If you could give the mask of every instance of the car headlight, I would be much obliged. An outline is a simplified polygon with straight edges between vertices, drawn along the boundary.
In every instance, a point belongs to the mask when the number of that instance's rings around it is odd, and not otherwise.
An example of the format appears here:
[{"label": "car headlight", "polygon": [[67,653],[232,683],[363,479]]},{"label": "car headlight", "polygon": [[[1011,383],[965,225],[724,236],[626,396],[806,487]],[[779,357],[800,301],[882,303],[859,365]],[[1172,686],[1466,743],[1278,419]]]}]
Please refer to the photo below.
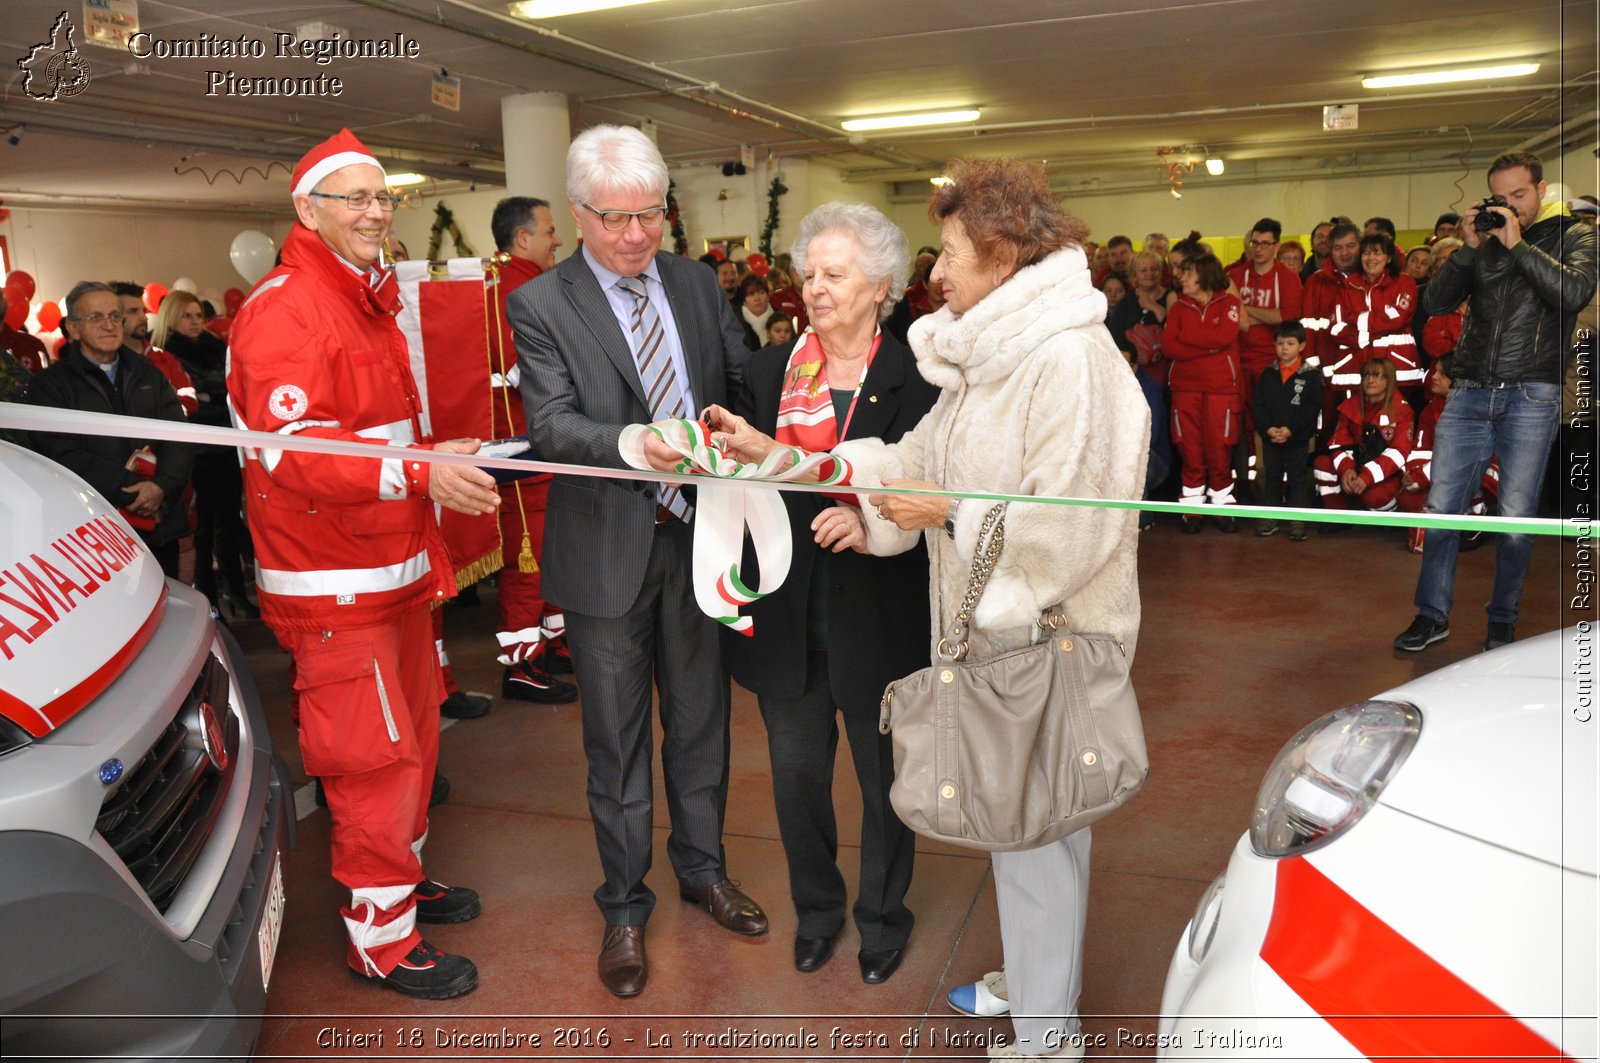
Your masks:
[{"label": "car headlight", "polygon": [[1420,733],[1421,715],[1414,705],[1387,701],[1362,701],[1337,710],[1302,729],[1280,752],[1269,769],[1258,794],[1250,836],[1252,848],[1260,856],[1274,858],[1305,854],[1327,844],[1355,824],[1369,810],[1413,747]]},{"label": "car headlight", "polygon": [[1217,877],[1208,887],[1200,899],[1191,922],[1188,940],[1188,949],[1192,960],[1197,964],[1203,961],[1214,939],[1221,912],[1221,907],[1226,874]]}]

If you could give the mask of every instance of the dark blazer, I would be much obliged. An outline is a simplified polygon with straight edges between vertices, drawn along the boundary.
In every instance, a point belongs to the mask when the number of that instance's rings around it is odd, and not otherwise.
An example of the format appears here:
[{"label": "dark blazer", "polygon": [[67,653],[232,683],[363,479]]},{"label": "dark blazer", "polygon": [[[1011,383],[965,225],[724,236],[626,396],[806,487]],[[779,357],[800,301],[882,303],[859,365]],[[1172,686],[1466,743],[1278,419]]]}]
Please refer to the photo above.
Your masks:
[{"label": "dark blazer", "polygon": [[[827,646],[831,684],[841,703],[877,705],[887,683],[927,665],[929,658],[929,561],[921,540],[911,551],[888,557],[829,551]],[[790,572],[779,590],[747,607],[754,622],[753,638],[724,631],[724,656],[736,681],[754,693],[793,696],[804,687],[807,662],[807,610],[813,566],[821,552],[809,525],[817,513],[838,503],[823,494],[784,492],[794,546]],[[917,373],[913,353],[886,332],[866,377],[845,438],[879,438],[892,443],[911,430],[932,407],[940,391]],[[765,434],[775,435],[781,381],[794,343],[766,347],[751,356],[735,411]],[[747,548],[745,564],[754,570],[754,553]],[[865,519],[879,519],[869,510]]]},{"label": "dark blazer", "polygon": [[[522,395],[531,445],[542,458],[557,462],[624,468],[617,445],[622,427],[652,420],[631,348],[596,277],[581,251],[512,293],[506,306],[518,354]],[[622,616],[637,598],[655,535],[656,494],[654,482],[562,475],[554,478],[550,491],[541,564],[543,596],[567,609],[607,619]],[[732,309],[709,267],[695,260],[659,252],[655,260],[668,294],[698,411],[713,403],[729,407],[740,386],[743,363],[750,357]]]},{"label": "dark blazer", "polygon": [[[190,534],[183,493],[190,480],[197,445],[135,437],[116,437],[38,432],[31,434],[31,447],[79,475],[115,506],[124,507],[132,497],[121,489],[136,485],[141,478],[126,468],[129,458],[139,447],[149,446],[158,458],[153,479],[165,493],[155,530],[141,534],[152,544],[165,545]],[[120,351],[117,383],[113,386],[102,370],[88,360],[76,342],[64,346],[60,360],[33,378],[24,401],[34,405],[181,422],[188,420],[167,378],[142,355],[124,346]]]}]

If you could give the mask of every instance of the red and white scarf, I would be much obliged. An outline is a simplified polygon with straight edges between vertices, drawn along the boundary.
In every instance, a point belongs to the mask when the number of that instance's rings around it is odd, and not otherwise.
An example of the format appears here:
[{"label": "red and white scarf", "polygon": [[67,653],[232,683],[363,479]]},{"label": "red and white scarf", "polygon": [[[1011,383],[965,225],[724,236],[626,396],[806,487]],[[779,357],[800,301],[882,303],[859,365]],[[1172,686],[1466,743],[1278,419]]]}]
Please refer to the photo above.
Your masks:
[{"label": "red and white scarf", "polygon": [[847,431],[864,381],[881,343],[882,331],[876,331],[843,424],[838,423],[828,375],[828,359],[815,333],[808,328],[801,336],[791,353],[785,372],[779,400],[775,437],[779,443],[813,453],[828,451],[840,442]]}]

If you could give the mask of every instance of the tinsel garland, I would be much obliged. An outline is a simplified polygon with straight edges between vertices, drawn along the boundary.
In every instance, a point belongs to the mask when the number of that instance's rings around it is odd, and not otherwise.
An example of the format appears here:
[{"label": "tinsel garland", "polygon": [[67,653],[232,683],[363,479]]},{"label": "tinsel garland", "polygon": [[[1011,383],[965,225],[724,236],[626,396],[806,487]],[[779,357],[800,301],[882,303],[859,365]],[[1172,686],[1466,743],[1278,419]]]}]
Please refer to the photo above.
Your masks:
[{"label": "tinsel garland", "polygon": [[782,183],[781,176],[775,176],[769,188],[768,197],[768,211],[764,227],[760,239],[760,251],[770,259],[773,255],[772,240],[779,225],[779,198],[790,190]]},{"label": "tinsel garland", "polygon": [[463,257],[469,257],[476,254],[456,223],[452,213],[442,200],[436,206],[434,223],[431,229],[427,256],[429,260],[438,260],[444,232],[448,231],[458,254]]}]

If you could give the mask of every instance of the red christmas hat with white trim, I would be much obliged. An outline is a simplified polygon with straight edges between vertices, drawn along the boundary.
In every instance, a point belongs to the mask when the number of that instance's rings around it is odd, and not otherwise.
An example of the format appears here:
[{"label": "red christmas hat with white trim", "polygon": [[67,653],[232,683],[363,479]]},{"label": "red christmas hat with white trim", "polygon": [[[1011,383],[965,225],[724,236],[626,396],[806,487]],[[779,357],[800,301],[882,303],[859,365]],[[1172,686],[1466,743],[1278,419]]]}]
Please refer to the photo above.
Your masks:
[{"label": "red christmas hat with white trim", "polygon": [[386,185],[387,179],[381,164],[350,130],[345,128],[308,151],[296,165],[291,181],[292,197],[308,195],[323,178],[338,170],[351,165],[369,165],[378,169]]}]

